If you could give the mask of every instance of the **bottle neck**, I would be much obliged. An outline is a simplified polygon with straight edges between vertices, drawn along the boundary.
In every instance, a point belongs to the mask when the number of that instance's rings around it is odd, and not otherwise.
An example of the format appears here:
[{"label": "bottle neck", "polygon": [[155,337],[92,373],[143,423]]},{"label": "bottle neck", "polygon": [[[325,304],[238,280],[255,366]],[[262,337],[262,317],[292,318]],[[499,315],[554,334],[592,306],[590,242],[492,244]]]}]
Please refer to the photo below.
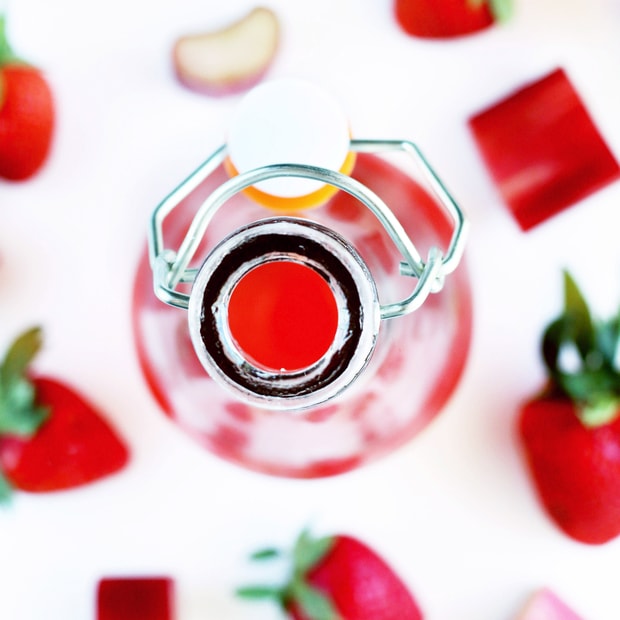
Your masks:
[{"label": "bottle neck", "polygon": [[293,411],[315,406],[337,396],[354,382],[366,366],[375,348],[380,320],[380,308],[374,281],[367,267],[356,251],[337,233],[314,222],[296,218],[282,217],[258,221],[238,230],[219,244],[207,258],[196,276],[189,303],[189,330],[197,355],[210,376],[232,392],[240,399],[265,408]]}]

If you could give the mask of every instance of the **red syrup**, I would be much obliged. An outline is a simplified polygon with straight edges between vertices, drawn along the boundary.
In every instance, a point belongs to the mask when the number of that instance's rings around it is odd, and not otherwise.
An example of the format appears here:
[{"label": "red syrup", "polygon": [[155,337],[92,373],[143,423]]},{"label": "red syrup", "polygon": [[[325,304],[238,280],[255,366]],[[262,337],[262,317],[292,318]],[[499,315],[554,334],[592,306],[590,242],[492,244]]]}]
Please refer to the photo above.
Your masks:
[{"label": "red syrup", "polygon": [[[138,356],[147,384],[165,413],[208,451],[255,471],[289,477],[308,478],[340,474],[386,454],[412,439],[443,409],[457,385],[465,365],[471,337],[472,307],[470,286],[465,262],[446,278],[444,289],[426,300],[422,307],[409,315],[382,322],[375,352],[370,364],[354,385],[335,399],[300,413],[270,411],[243,403],[207,375],[194,352],[188,331],[186,311],[166,305],[154,297],[146,245],[136,273],[133,301],[133,326]],[[382,303],[389,303],[409,295],[416,280],[399,275],[400,254],[372,212],[342,190],[321,207],[293,214],[322,224],[342,235],[355,247],[372,272]],[[375,155],[359,154],[352,175],[380,196],[394,212],[424,258],[431,245],[447,248],[453,226],[431,195],[406,173]],[[273,214],[239,193],[217,212],[191,267],[199,267],[207,253],[224,237],[246,224]],[[164,222],[165,247],[178,248],[201,201],[229,177],[221,167],[177,207]],[[303,361],[316,357],[321,346]],[[240,331],[236,336],[249,348]],[[266,365],[279,366],[273,359]]]},{"label": "red syrup", "polygon": [[338,311],[336,301],[328,283],[322,276],[310,267],[290,261],[276,261],[257,266],[247,273],[234,288],[228,306],[228,321],[232,337],[241,351],[258,366],[277,371],[295,371],[309,366],[321,358],[333,342],[338,324]]}]

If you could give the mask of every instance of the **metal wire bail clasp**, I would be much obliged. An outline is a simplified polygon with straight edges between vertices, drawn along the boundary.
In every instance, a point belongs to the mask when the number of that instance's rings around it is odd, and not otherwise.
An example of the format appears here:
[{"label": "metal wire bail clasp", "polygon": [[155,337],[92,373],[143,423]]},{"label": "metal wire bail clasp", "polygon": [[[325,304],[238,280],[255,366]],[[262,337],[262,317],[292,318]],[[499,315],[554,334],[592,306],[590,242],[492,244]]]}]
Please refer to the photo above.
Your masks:
[{"label": "metal wire bail clasp", "polygon": [[189,266],[213,216],[232,196],[260,182],[276,178],[295,177],[318,181],[349,193],[373,213],[384,228],[402,256],[400,275],[412,277],[416,281],[410,294],[400,301],[380,305],[381,320],[399,317],[418,309],[430,294],[441,290],[446,276],[455,270],[463,254],[467,227],[467,222],[463,212],[414,142],[404,140],[354,140],[350,142],[351,152],[372,153],[402,152],[412,158],[441,206],[453,222],[452,236],[447,248],[431,247],[426,258],[422,258],[414,243],[389,207],[377,194],[355,179],[341,172],[313,166],[284,163],[264,166],[241,173],[227,180],[208,196],[198,209],[178,250],[164,247],[163,221],[180,203],[223,163],[227,156],[227,148],[224,144],[164,199],[154,210],[149,230],[149,253],[155,295],[163,302],[182,309],[188,309],[190,295],[177,289],[180,283],[194,283],[198,270]]}]

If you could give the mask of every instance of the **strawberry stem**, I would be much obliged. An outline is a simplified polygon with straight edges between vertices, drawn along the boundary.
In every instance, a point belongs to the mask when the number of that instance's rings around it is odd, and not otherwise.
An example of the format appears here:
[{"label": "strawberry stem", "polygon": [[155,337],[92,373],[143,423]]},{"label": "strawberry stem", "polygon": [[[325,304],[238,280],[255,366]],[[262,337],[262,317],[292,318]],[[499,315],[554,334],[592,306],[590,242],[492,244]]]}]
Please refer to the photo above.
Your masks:
[{"label": "strawberry stem", "polygon": [[9,435],[30,436],[34,434],[45,420],[49,413],[48,409],[37,404],[35,387],[27,376],[29,365],[40,349],[42,344],[42,336],[40,327],[34,327],[21,334],[10,346],[3,360],[0,364],[0,435]]},{"label": "strawberry stem", "polygon": [[14,53],[9,43],[6,31],[6,17],[0,14],[0,66],[1,66],[9,62],[17,60],[17,58]]}]

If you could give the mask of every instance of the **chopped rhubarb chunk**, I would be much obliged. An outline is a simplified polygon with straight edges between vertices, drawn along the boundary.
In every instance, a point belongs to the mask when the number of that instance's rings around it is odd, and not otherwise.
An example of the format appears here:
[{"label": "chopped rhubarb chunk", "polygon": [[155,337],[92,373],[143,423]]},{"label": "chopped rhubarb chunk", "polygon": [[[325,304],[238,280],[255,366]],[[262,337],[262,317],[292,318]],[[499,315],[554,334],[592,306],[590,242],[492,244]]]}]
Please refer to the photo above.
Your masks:
[{"label": "chopped rhubarb chunk", "polygon": [[524,87],[469,119],[469,124],[487,167],[503,198],[522,229],[528,230],[620,177],[620,167],[598,130],[579,96],[563,70],[559,68],[542,78]]},{"label": "chopped rhubarb chunk", "polygon": [[584,620],[572,610],[548,588],[543,588],[534,594],[530,599],[515,620]]},{"label": "chopped rhubarb chunk", "polygon": [[121,577],[119,578],[104,578],[99,581],[97,595],[97,620],[174,620],[173,604],[174,582],[170,577]]}]

